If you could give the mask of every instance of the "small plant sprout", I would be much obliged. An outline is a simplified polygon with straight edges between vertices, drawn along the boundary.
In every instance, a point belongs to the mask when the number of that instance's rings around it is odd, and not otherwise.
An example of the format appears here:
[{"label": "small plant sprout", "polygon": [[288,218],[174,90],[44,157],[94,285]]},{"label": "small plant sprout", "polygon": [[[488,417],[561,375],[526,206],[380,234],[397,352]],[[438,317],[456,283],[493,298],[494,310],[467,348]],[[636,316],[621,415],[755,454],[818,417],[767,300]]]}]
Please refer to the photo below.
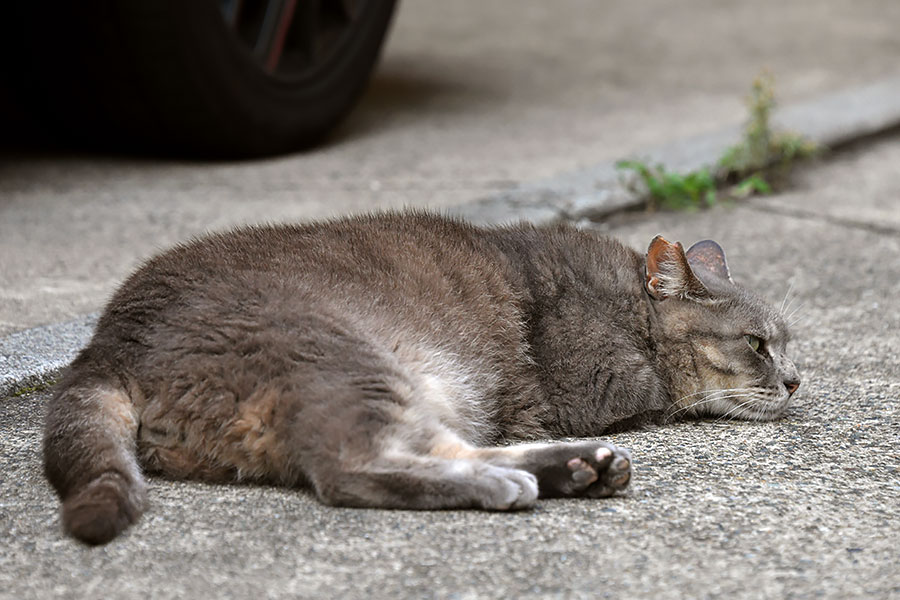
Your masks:
[{"label": "small plant sprout", "polygon": [[719,187],[727,187],[725,197],[736,199],[758,194],[772,194],[771,177],[776,176],[783,178],[788,174],[796,161],[817,155],[821,150],[816,144],[795,133],[771,130],[770,116],[775,106],[773,75],[765,71],[754,80],[747,102],[749,115],[742,140],[725,151],[712,170],[706,167],[685,173],[670,171],[661,163],[653,167],[641,160],[623,160],[616,163],[618,169],[635,173],[646,189],[649,209],[690,210],[712,206],[717,203]]}]

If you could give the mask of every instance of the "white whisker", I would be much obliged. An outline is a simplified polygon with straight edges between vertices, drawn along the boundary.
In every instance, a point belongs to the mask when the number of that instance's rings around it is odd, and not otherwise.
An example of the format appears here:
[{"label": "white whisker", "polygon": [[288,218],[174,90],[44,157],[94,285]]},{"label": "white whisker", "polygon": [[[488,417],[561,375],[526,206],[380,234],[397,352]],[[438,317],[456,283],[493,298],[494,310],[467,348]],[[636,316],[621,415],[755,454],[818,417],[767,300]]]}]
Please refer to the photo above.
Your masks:
[{"label": "white whisker", "polygon": [[786,293],[781,304],[779,311],[783,316],[785,309],[785,303],[787,300],[792,290],[794,285],[794,281],[792,280]]},{"label": "white whisker", "polygon": [[[701,405],[723,400],[746,397],[748,393],[754,392],[757,388],[731,388],[733,389],[711,390],[705,391],[708,395],[701,399],[677,410],[669,415],[673,417],[681,413]],[[726,395],[721,392],[728,392]]]},{"label": "white whisker", "polygon": [[710,394],[724,392],[751,391],[758,389],[754,387],[752,388],[726,388],[714,389],[700,390],[696,392],[684,395],[675,402],[678,403],[687,398],[698,395],[703,394]]},{"label": "white whisker", "polygon": [[717,419],[716,422],[719,422],[727,418],[731,415],[742,409],[758,399],[758,396],[752,396],[747,400],[737,405]]},{"label": "white whisker", "polygon": [[788,328],[792,327],[796,324],[804,320],[807,316],[808,315],[800,315],[791,320],[788,324]]},{"label": "white whisker", "polygon": [[782,315],[786,314],[791,308],[795,300],[800,296],[796,295],[793,295],[788,301],[786,305],[782,310]]},{"label": "white whisker", "polygon": [[806,302],[807,301],[803,301],[794,309],[788,314],[783,318],[787,321],[789,320],[793,317],[798,314],[801,309],[805,306]]}]

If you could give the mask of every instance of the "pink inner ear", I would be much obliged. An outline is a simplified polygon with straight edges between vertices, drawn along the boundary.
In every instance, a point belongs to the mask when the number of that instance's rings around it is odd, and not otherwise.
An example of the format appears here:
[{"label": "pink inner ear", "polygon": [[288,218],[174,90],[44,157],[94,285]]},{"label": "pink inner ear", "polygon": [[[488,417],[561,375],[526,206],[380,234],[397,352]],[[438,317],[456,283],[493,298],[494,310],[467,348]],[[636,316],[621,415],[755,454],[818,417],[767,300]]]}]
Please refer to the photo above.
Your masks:
[{"label": "pink inner ear", "polygon": [[[649,292],[659,300],[674,295],[680,295],[690,288],[694,278],[691,273],[685,257],[684,250],[680,243],[670,243],[661,236],[657,236],[651,241],[646,258],[646,285]],[[665,290],[660,287],[661,275],[666,275],[662,280],[667,282]]]},{"label": "pink inner ear", "polygon": [[663,298],[661,290],[658,289],[659,283],[658,275],[660,271],[660,263],[667,260],[666,254],[671,250],[673,245],[659,235],[652,240],[647,252],[646,261],[646,286],[651,294],[659,299]]},{"label": "pink inner ear", "polygon": [[660,270],[660,262],[677,261],[683,250],[680,243],[672,244],[659,235],[652,240],[647,252],[646,261],[646,266],[648,274],[656,275]]},{"label": "pink inner ear", "polygon": [[669,244],[665,239],[660,236],[656,236],[652,241],[648,249],[646,260],[646,266],[648,281],[652,275],[659,271],[659,257],[665,246]]},{"label": "pink inner ear", "polygon": [[731,278],[724,251],[719,244],[712,240],[704,240],[694,244],[686,253],[686,257],[690,266],[697,276],[702,278],[704,273],[712,275],[719,278],[731,281]]},{"label": "pink inner ear", "polygon": [[660,236],[656,236],[651,243],[646,256],[646,284],[648,292],[658,300],[674,296],[686,299],[696,299],[704,297],[708,293],[706,288],[694,273],[692,268],[680,243],[670,243]]}]

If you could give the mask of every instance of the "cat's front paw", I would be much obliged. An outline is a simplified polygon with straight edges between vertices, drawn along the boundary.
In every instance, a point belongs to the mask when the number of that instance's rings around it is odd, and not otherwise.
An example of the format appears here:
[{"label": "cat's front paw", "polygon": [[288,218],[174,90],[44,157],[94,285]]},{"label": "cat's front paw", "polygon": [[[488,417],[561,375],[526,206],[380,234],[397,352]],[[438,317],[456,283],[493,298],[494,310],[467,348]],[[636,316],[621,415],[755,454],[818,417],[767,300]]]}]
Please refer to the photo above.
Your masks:
[{"label": "cat's front paw", "polygon": [[538,477],[540,497],[565,497],[582,496],[596,498],[610,496],[628,486],[631,476],[631,458],[628,450],[603,442],[574,442],[554,444],[530,452],[527,458],[529,470]]}]

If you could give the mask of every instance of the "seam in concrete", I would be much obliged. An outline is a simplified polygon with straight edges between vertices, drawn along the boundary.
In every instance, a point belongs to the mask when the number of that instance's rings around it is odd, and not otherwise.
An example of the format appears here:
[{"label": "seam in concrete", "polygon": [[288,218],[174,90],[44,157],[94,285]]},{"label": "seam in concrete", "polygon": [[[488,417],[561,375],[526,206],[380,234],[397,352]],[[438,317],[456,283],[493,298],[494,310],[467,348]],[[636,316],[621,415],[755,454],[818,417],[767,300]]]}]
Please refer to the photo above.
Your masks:
[{"label": "seam in concrete", "polygon": [[878,234],[894,236],[900,235],[900,229],[887,225],[881,225],[874,223],[859,221],[847,218],[812,211],[804,209],[794,208],[767,202],[742,203],[742,207],[769,214],[776,214],[798,219],[811,220],[836,225],[841,227],[857,229]]},{"label": "seam in concrete", "polygon": [[[642,208],[645,198],[626,187],[613,161],[606,161],[585,169],[563,174],[488,197],[476,202],[449,209],[448,213],[481,224],[498,224],[524,220],[541,223],[563,220],[599,220],[623,211]],[[774,120],[776,128],[793,130],[824,146],[835,148],[900,126],[900,76],[865,86],[854,88],[781,109]],[[15,394],[24,389],[45,385],[52,381],[90,339],[98,315],[91,314],[72,321],[21,331],[0,340],[0,398]],[[741,127],[737,125],[715,133],[681,140],[640,154],[641,158],[679,170],[693,170],[714,164],[723,151],[741,139]],[[860,227],[879,233],[898,234],[894,229],[790,209],[777,209],[789,216],[824,219],[843,226]]]},{"label": "seam in concrete", "polygon": [[[524,185],[518,189],[487,197],[481,200],[449,209],[449,213],[480,224],[498,224],[521,220],[544,222],[559,220],[601,220],[619,212],[638,209],[644,206],[646,197],[630,189],[615,165],[616,161],[606,161],[587,168]],[[794,131],[825,147],[834,149],[900,126],[900,77],[893,77],[879,82],[834,93],[811,100],[777,109],[772,121],[775,129]],[[634,155],[651,163],[662,163],[672,170],[690,171],[715,164],[723,152],[742,138],[742,125],[736,125],[714,133],[684,139]]]},{"label": "seam in concrete", "polygon": [[71,321],[34,328],[15,333],[0,340],[0,399],[19,393],[25,389],[45,386],[57,379],[62,369],[74,359],[80,349],[88,343],[92,334],[98,315],[94,313]]}]

